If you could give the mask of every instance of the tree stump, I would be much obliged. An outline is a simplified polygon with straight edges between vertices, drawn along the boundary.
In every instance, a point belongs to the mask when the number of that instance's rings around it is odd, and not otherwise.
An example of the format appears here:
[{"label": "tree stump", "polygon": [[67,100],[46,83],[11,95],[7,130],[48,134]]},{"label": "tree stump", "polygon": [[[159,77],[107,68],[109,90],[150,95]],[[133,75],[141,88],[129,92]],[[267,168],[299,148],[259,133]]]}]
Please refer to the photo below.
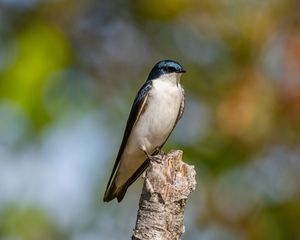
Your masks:
[{"label": "tree stump", "polygon": [[195,190],[196,182],[195,177],[196,173],[193,166],[188,165],[182,161],[182,151],[176,150],[169,153],[154,156],[150,163],[145,175],[142,193],[140,199],[136,223],[132,239],[137,240],[170,240],[179,239],[185,230],[183,222],[186,203],[189,194]]}]

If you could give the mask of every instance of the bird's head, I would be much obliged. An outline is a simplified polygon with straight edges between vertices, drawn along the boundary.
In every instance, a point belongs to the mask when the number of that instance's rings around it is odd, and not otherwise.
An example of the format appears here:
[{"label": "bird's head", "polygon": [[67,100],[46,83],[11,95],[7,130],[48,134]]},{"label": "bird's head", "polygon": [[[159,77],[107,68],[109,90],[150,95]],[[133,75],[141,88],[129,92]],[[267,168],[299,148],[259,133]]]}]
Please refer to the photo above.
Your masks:
[{"label": "bird's head", "polygon": [[183,68],[178,62],[171,60],[165,60],[158,62],[152,69],[147,80],[151,80],[156,79],[162,76],[162,75],[166,75],[170,74],[175,75],[181,75],[181,74],[186,72]]}]

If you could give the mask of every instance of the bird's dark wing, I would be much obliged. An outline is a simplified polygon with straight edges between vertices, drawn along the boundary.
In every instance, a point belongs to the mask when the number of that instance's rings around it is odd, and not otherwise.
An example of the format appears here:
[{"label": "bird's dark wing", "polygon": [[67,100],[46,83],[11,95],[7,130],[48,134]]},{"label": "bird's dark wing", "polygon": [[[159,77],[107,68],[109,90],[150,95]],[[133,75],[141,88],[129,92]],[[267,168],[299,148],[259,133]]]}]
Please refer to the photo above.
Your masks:
[{"label": "bird's dark wing", "polygon": [[152,87],[152,81],[147,81],[141,88],[138,93],[133,103],[127,122],[126,127],[121,145],[111,174],[106,190],[104,197],[104,201],[109,201],[115,197],[115,192],[112,185],[112,180],[114,177],[118,168],[119,163],[124,150],[133,127],[142,112],[143,112],[148,95],[149,92]]}]

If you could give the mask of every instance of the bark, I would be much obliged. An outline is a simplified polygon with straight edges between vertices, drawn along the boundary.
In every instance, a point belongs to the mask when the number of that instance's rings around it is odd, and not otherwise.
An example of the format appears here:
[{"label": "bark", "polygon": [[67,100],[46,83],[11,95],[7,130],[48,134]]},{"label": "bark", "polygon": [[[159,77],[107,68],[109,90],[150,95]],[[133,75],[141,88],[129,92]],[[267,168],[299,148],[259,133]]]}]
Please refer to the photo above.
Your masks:
[{"label": "bark", "polygon": [[140,198],[139,207],[136,224],[132,238],[135,240],[170,240],[179,239],[185,230],[183,222],[186,203],[189,194],[195,190],[196,182],[195,177],[196,173],[193,166],[188,165],[182,161],[182,151],[176,150],[166,154],[157,155],[150,161],[150,165],[146,171],[142,193]]}]

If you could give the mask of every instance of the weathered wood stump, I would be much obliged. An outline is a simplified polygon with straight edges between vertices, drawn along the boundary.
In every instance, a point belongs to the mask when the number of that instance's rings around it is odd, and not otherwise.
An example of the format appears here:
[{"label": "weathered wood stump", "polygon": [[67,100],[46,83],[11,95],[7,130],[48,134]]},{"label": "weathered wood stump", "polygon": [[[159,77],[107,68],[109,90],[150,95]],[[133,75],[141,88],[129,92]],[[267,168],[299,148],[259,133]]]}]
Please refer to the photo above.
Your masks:
[{"label": "weathered wood stump", "polygon": [[170,240],[179,239],[185,230],[183,222],[186,203],[189,194],[195,190],[196,182],[195,177],[196,173],[193,166],[190,166],[182,161],[182,151],[176,150],[166,154],[156,155],[151,161],[144,178],[144,183],[142,193],[140,198],[139,207],[136,224],[132,238],[135,240]]}]

